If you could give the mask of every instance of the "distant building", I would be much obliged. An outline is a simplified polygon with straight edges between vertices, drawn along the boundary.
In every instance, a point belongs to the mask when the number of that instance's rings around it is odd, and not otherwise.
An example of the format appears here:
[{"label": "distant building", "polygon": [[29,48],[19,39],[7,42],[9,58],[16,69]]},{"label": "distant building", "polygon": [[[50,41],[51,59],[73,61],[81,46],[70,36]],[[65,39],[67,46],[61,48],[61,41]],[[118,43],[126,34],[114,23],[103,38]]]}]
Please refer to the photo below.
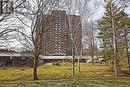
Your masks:
[{"label": "distant building", "polygon": [[[80,16],[75,15],[71,15],[69,16],[71,21],[69,22],[69,19],[67,14],[66,11],[62,11],[56,10],[57,11],[53,11],[49,14],[43,16],[42,18],[44,19],[43,21],[43,25],[46,25],[41,29],[44,29],[45,33],[44,35],[43,33],[42,42],[44,53],[42,53],[46,56],[53,55],[71,55],[72,53],[71,54],[72,45],[72,41],[70,35],[69,23],[71,24],[71,33],[76,33],[76,42],[75,40],[76,46],[78,51],[80,51],[81,47],[82,37],[82,28],[81,23]],[[75,37],[74,35],[73,37]]]},{"label": "distant building", "polygon": [[24,53],[25,54],[11,51],[5,51],[7,50],[3,51],[4,50],[1,51],[0,49],[0,67],[7,66],[16,66],[20,67],[27,66],[31,67],[33,64],[33,58],[31,54],[27,54],[26,52],[26,54]]},{"label": "distant building", "polygon": [[[29,53],[26,53],[22,52],[24,53],[16,52],[0,52],[0,67],[8,66],[23,67],[32,67],[33,65],[33,55]],[[40,55],[39,58],[39,63],[42,64],[47,63],[51,63],[60,61],[60,62],[64,61],[62,62],[67,61],[71,61],[73,57],[71,56],[58,56],[60,55],[56,56],[46,56]],[[83,57],[79,56],[75,56],[75,61],[78,61],[79,57],[81,62],[85,62],[90,63],[92,60],[91,56],[81,56]],[[98,59],[95,55],[94,58],[94,62],[99,62],[104,58],[100,58]]]}]

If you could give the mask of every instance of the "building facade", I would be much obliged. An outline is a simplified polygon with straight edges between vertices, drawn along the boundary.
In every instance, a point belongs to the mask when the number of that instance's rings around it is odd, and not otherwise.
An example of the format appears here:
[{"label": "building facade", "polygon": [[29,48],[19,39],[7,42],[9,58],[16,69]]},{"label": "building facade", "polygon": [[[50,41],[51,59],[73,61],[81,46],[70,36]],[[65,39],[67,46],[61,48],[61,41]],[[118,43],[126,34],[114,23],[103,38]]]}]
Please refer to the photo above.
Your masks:
[{"label": "building facade", "polygon": [[75,45],[78,51],[81,49],[82,35],[82,30],[81,25],[80,16],[72,15],[67,15],[66,11],[62,11],[56,10],[57,11],[52,11],[50,14],[46,15],[43,16],[42,19],[43,17],[43,22],[42,22],[44,26],[43,28],[42,26],[42,31],[43,29],[45,33],[41,36],[43,36],[42,38],[42,42],[43,48],[41,48],[45,51],[43,51],[43,55],[49,56],[50,55],[71,55],[72,53],[72,41],[73,39],[71,38],[75,38]]}]

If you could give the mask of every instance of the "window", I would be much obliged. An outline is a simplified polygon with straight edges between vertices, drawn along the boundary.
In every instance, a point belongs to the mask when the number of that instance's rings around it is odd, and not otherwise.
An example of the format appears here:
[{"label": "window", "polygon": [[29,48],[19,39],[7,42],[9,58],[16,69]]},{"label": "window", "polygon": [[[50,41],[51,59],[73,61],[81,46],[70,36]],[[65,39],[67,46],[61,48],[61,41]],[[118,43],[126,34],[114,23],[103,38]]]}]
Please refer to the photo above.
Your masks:
[{"label": "window", "polygon": [[60,42],[60,38],[58,41]]},{"label": "window", "polygon": [[59,37],[54,37],[57,39]]}]

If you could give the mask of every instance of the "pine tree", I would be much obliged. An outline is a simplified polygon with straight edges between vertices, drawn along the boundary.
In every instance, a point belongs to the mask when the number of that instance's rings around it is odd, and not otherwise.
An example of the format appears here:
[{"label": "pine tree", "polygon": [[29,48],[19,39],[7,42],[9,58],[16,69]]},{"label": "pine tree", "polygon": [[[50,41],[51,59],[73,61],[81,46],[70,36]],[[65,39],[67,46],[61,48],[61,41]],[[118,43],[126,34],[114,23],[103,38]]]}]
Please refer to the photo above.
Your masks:
[{"label": "pine tree", "polygon": [[128,16],[125,12],[124,14],[124,9],[115,4],[116,3],[111,1],[113,0],[110,0],[106,2],[106,6],[105,8],[106,10],[104,14],[104,18],[103,16],[102,19],[98,21],[98,24],[100,28],[98,29],[100,29],[99,36],[102,40],[103,44],[102,45],[103,53],[104,51],[103,55],[106,61],[110,60],[111,59],[114,64],[115,76],[116,77],[120,76],[119,75],[120,70],[119,61],[120,63],[119,59],[121,50],[125,48],[121,47],[122,44],[123,46],[124,42],[122,42],[121,36],[122,32],[122,28],[125,26],[124,22],[128,17]]}]

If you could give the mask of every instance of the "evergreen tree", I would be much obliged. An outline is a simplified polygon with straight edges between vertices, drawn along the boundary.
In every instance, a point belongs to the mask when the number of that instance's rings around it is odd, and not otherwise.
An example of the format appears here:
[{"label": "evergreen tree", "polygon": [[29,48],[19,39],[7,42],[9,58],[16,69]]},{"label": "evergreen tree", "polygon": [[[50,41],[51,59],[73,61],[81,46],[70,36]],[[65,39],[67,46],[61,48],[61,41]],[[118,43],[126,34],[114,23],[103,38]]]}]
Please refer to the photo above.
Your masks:
[{"label": "evergreen tree", "polygon": [[129,16],[125,13],[124,12],[124,8],[120,7],[117,5],[111,0],[110,0],[106,2],[105,13],[104,12],[104,17],[102,17],[102,19],[98,21],[98,24],[100,28],[98,29],[100,29],[99,36],[102,40],[102,48],[103,52],[102,54],[104,55],[102,55],[106,61],[111,60],[114,64],[115,76],[117,77],[119,76],[120,68],[119,59],[121,56],[121,50],[125,49],[124,48],[123,45],[124,47],[124,42],[121,41],[123,40],[122,37],[123,27],[126,25],[125,22],[128,17]]}]

